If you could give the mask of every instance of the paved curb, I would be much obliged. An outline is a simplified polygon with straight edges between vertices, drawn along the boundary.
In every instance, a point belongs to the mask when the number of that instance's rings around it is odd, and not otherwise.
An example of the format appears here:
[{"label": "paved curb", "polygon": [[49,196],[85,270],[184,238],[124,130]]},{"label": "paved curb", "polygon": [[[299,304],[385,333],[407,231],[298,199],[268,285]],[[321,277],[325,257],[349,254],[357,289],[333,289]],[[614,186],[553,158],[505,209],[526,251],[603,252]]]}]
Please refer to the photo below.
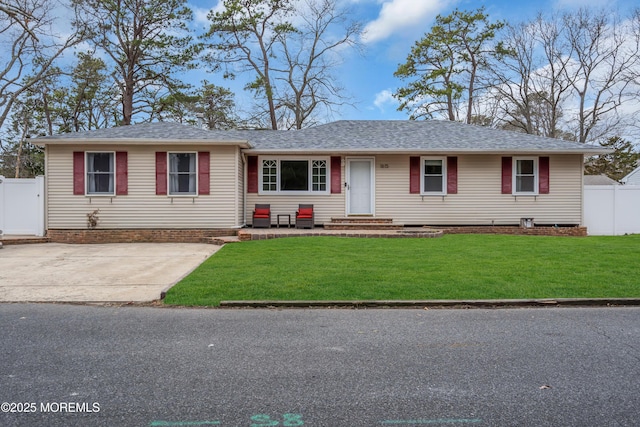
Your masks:
[{"label": "paved curb", "polygon": [[337,301],[271,301],[267,300],[235,301],[221,301],[220,307],[229,308],[362,308],[486,308],[509,307],[564,307],[571,306],[575,307],[614,306],[640,306],[640,298],[598,298],[594,299],[572,298],[561,298],[559,299],[520,299],[498,300],[369,300]]}]

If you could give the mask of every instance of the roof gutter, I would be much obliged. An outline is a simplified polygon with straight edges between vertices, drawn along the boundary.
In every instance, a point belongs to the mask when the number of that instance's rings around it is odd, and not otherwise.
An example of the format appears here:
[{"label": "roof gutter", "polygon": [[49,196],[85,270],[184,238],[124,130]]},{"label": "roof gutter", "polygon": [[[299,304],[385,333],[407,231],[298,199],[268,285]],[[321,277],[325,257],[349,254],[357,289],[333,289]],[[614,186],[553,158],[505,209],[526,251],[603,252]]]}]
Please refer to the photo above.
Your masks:
[{"label": "roof gutter", "polygon": [[100,138],[96,139],[68,138],[38,138],[30,141],[31,143],[39,146],[56,145],[152,145],[204,145],[227,146],[238,146],[244,149],[251,149],[255,147],[246,140],[220,140],[198,139],[163,139],[141,138]]},{"label": "roof gutter", "polygon": [[570,150],[566,149],[554,150],[532,149],[511,149],[507,150],[503,149],[479,149],[475,150],[461,149],[449,149],[445,148],[424,150],[426,149],[346,149],[263,149],[245,149],[244,152],[251,155],[273,155],[302,154],[316,155],[321,154],[327,155],[334,154],[467,154],[471,155],[486,154],[538,155],[543,153],[546,154],[582,154],[586,156],[613,153],[615,150],[594,147],[593,149],[583,150]]}]

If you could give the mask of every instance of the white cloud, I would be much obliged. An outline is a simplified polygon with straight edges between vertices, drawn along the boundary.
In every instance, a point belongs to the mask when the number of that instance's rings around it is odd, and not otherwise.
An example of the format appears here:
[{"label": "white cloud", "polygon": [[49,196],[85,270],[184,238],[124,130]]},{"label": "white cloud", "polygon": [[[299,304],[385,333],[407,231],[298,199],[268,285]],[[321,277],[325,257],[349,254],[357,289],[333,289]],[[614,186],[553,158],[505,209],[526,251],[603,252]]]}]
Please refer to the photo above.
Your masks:
[{"label": "white cloud", "polygon": [[222,1],[218,1],[214,7],[210,8],[203,8],[192,4],[189,6],[193,13],[194,19],[194,23],[197,25],[201,25],[207,27],[211,24],[207,17],[210,12],[223,12],[225,9]]},{"label": "white cloud", "polygon": [[392,107],[395,111],[399,104],[398,100],[393,96],[393,91],[386,89],[376,94],[373,104],[376,107],[383,113],[385,112],[385,107]]},{"label": "white cloud", "polygon": [[365,28],[365,33],[362,40],[366,43],[373,43],[385,39],[394,34],[399,33],[403,33],[420,28],[422,32],[427,28],[426,24],[448,5],[448,0],[384,0],[379,14],[377,19],[368,23]]},{"label": "white cloud", "polygon": [[193,12],[194,19],[194,23],[197,24],[201,25],[205,25],[209,24],[207,17],[211,9],[206,9],[198,7],[194,7],[192,6],[191,8]]}]

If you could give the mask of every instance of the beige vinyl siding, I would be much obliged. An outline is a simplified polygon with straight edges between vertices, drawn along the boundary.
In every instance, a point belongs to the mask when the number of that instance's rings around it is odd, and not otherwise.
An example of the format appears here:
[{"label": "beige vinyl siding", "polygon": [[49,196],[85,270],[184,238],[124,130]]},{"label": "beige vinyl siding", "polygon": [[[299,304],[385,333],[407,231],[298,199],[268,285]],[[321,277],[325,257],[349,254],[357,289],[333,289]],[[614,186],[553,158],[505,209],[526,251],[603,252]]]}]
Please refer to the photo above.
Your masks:
[{"label": "beige vinyl siding", "polygon": [[[237,211],[238,190],[237,177],[237,146],[164,146],[160,147],[128,145],[92,145],[82,146],[49,146],[47,163],[48,229],[87,229],[87,214],[99,208],[98,228],[107,229],[122,228],[225,228],[239,225]],[[73,151],[128,151],[128,195],[94,197],[73,195]],[[210,151],[210,195],[188,196],[178,196],[156,195],[155,174],[155,151],[169,152]]]},{"label": "beige vinyl siding", "polygon": [[[583,154],[567,155],[550,155],[550,193],[536,196],[516,196],[501,193],[501,155],[458,155],[458,193],[441,196],[425,196],[409,193],[409,154],[383,155],[361,155],[375,159],[375,217],[393,218],[394,222],[409,225],[496,225],[519,224],[521,217],[533,218],[537,224],[581,224]],[[321,195],[247,195],[247,222],[251,223],[251,213],[256,203],[271,203],[274,225],[278,213],[291,214],[293,223],[298,203],[314,203],[317,224],[330,221],[331,217],[342,217],[346,215],[346,196],[343,188],[341,194]],[[345,158],[357,158],[358,156],[342,156],[342,181],[345,182]]]},{"label": "beige vinyl siding", "polygon": [[[458,193],[444,196],[425,196],[409,193],[409,156],[398,155],[376,156],[376,215],[382,217],[391,217],[397,222],[409,225],[449,225],[518,224],[522,217],[532,217],[538,224],[579,224],[581,220],[582,174],[582,155],[550,155],[550,193],[536,196],[515,196],[501,193],[501,155],[458,155]],[[380,168],[381,163],[388,167]]]}]

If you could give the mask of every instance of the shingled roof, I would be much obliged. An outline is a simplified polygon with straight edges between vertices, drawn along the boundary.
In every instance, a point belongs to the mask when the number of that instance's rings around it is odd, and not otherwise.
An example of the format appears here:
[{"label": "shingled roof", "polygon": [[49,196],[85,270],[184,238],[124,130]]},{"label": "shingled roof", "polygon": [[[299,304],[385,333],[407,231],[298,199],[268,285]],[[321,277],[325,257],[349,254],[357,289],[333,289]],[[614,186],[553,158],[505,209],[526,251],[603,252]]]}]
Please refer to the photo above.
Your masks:
[{"label": "shingled roof", "polygon": [[153,123],[145,123],[87,131],[62,134],[37,138],[33,142],[39,145],[67,143],[93,143],[100,142],[145,143],[161,142],[166,143],[171,142],[190,143],[195,142],[217,144],[234,144],[250,146],[245,139],[239,139],[220,133],[203,129],[195,126],[172,122],[155,122]]},{"label": "shingled roof", "polygon": [[339,121],[297,131],[258,131],[253,137],[250,130],[238,133],[238,137],[247,138],[254,147],[251,151],[261,152],[377,152],[448,153],[452,152],[465,153],[494,152],[507,153],[529,153],[548,152],[597,154],[609,151],[600,147],[556,139],[448,121]]},{"label": "shingled roof", "polygon": [[33,142],[42,145],[52,143],[72,143],[76,141],[90,142],[103,141],[107,142],[152,143],[168,143],[168,141],[237,144],[256,153],[371,153],[394,152],[429,153],[538,153],[542,152],[599,154],[610,152],[602,147],[550,138],[447,121],[366,121],[339,121],[295,131],[253,130],[210,131],[192,126],[166,122],[141,124],[40,138]]}]

